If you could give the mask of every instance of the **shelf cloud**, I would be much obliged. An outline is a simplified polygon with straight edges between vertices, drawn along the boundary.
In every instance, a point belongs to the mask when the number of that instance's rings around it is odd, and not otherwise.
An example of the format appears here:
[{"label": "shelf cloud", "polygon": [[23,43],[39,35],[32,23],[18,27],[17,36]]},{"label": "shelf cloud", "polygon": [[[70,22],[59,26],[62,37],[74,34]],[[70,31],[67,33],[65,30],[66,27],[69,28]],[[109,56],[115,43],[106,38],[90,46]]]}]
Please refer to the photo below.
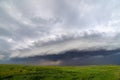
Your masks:
[{"label": "shelf cloud", "polygon": [[[100,49],[108,50],[112,50],[119,49],[120,47],[120,26],[120,1],[118,0],[20,0],[22,1],[14,0],[0,0],[0,60],[15,58],[23,58],[37,56],[49,55],[60,54],[67,51],[72,50],[86,51],[87,50],[102,50]],[[60,60],[54,63],[56,64],[61,63]],[[51,62],[52,65],[54,62]]]}]

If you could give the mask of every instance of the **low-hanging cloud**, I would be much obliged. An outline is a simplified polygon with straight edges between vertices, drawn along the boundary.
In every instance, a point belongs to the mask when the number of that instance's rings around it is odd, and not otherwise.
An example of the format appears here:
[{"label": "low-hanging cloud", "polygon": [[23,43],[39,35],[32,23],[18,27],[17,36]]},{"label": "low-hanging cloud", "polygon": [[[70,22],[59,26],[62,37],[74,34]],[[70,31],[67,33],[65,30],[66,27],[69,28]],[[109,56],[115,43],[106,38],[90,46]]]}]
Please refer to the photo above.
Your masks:
[{"label": "low-hanging cloud", "polygon": [[106,50],[102,49],[100,50],[96,50],[92,51],[88,50],[85,51],[71,50],[64,52],[63,52],[59,54],[41,55],[43,56],[35,56],[24,58],[25,57],[19,58],[13,58],[11,59],[11,63],[18,63],[25,64],[40,65],[73,65],[71,66],[78,65],[101,65],[105,64],[103,65],[108,64],[120,64],[119,60],[120,60],[119,58],[120,54],[120,49],[112,50]]},{"label": "low-hanging cloud", "polygon": [[22,1],[14,0],[1,0],[0,3],[0,55],[1,55],[8,58],[21,57],[27,57],[40,55],[53,54],[58,54],[65,51],[74,50],[72,49],[81,50],[91,50],[102,49],[111,50],[120,48],[120,42],[119,44],[120,38],[120,27],[119,29],[120,23],[120,1],[118,0],[87,0],[34,0],[20,0]]}]

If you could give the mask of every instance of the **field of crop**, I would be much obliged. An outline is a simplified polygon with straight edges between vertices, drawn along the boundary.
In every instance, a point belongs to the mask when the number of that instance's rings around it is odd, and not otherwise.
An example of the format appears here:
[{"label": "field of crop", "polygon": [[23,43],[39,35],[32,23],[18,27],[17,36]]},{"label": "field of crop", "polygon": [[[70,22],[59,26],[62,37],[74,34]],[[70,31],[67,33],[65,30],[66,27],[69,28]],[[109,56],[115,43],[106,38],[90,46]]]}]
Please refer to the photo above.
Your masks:
[{"label": "field of crop", "polygon": [[20,65],[7,65],[3,64],[5,65],[0,65],[0,80],[120,80],[120,66],[36,66]]}]

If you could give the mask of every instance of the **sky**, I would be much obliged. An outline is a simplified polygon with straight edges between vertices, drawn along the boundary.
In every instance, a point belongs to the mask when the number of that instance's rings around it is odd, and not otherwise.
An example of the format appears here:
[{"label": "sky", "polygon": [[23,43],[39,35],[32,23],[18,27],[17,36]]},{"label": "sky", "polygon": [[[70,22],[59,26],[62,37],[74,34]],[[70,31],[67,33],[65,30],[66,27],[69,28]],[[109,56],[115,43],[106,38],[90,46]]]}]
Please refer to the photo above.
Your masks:
[{"label": "sky", "polygon": [[[37,56],[59,55],[72,50],[83,51],[94,51],[98,50],[98,51],[103,49],[106,51],[113,51],[120,48],[120,0],[0,0],[0,62],[8,60],[9,61],[12,59],[27,58]],[[54,62],[49,60],[41,59],[43,60],[38,63],[45,65],[49,63],[50,63],[50,65],[56,64],[60,64],[62,60],[58,60]],[[45,61],[47,62],[43,64],[44,60]],[[71,56],[70,59],[68,60],[71,60]]]}]

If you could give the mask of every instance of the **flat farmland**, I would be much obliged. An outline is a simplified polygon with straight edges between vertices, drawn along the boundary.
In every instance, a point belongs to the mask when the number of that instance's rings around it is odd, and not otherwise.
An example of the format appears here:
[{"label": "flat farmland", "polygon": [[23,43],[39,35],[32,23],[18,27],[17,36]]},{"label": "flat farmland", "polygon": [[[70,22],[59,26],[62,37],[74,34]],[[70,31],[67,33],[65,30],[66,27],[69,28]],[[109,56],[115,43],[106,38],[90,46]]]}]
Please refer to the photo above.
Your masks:
[{"label": "flat farmland", "polygon": [[0,80],[120,80],[120,66],[111,65],[105,66],[39,66],[23,65],[17,65],[1,64],[0,67]]}]

